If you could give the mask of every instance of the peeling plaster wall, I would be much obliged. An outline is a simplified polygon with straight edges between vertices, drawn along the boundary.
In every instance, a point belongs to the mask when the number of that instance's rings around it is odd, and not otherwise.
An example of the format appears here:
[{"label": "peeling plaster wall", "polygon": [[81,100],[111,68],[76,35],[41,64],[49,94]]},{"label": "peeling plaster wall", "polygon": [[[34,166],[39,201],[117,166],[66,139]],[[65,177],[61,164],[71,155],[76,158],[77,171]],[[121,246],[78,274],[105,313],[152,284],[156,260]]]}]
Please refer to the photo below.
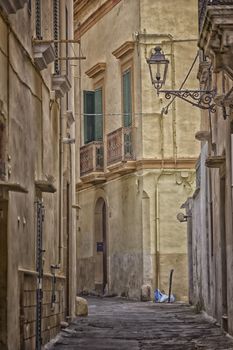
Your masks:
[{"label": "peeling plaster wall", "polygon": [[[101,187],[101,193],[103,193],[107,206],[107,222],[108,284],[109,292],[131,297],[140,297],[140,289],[142,282],[142,258],[141,225],[141,203],[140,199],[141,195],[137,190],[136,177],[134,176],[125,176],[120,180],[112,181],[106,186]],[[95,287],[94,282],[94,254],[96,247],[94,227],[94,220],[95,204],[99,196],[99,188],[79,193],[79,200],[82,205],[82,210],[78,224],[80,228],[77,237],[77,267],[78,275],[77,284],[78,292],[85,290],[93,291]],[[89,220],[85,220],[88,216]]]},{"label": "peeling plaster wall", "polygon": [[[168,114],[162,114],[162,110],[166,107],[171,100],[167,100],[162,92],[157,98],[155,89],[152,88],[148,67],[145,57],[150,57],[152,49],[156,46],[161,46],[169,62],[166,83],[163,89],[179,89],[189,70],[197,53],[197,41],[198,37],[197,18],[197,0],[189,1],[188,7],[186,0],[153,1],[147,0],[142,0],[140,3],[140,30],[141,36],[139,37],[141,60],[141,75],[146,78],[142,80],[142,110],[145,114],[142,120],[142,133],[143,137],[142,148],[142,154],[143,158],[159,159],[163,158],[168,159],[189,158],[193,158],[197,157],[200,147],[198,142],[194,138],[195,130],[198,130],[200,122],[200,113],[199,109],[177,98],[169,108]],[[196,78],[198,66],[197,62],[188,79],[184,87],[190,89],[198,89],[198,82]]]},{"label": "peeling plaster wall", "polygon": [[[193,217],[192,234],[193,238],[193,267],[194,289],[194,298],[193,303],[206,310],[208,314],[214,317],[226,330],[226,322],[224,322],[222,316],[226,315],[223,305],[227,303],[228,329],[229,333],[233,335],[233,315],[232,292],[232,282],[231,275],[233,258],[232,251],[233,244],[232,233],[232,205],[231,182],[231,154],[232,112],[230,112],[228,117],[224,120],[221,108],[217,108],[217,113],[211,116],[211,128],[207,115],[203,112],[202,119],[202,130],[209,131],[211,134],[209,142],[203,142],[201,152],[201,175],[200,192],[193,199],[192,215]],[[206,168],[205,161],[207,156],[225,155],[225,162],[221,168]],[[217,84],[219,94],[222,88],[223,77],[228,88],[232,84],[225,74],[224,78],[223,73],[212,74]],[[220,187],[221,179],[225,177],[225,189]],[[223,291],[226,287],[227,296],[224,295]],[[226,282],[224,282],[224,274],[226,277]],[[225,230],[225,239],[224,236],[224,228]]]},{"label": "peeling plaster wall", "polygon": [[[200,119],[199,110],[182,101],[176,101],[167,116],[161,114],[161,109],[169,103],[162,94],[158,99],[151,85],[146,59],[152,47],[161,44],[171,63],[168,74],[168,88],[179,88],[196,55],[197,29],[197,0],[192,0],[187,7],[186,1],[181,0],[165,2],[148,0],[136,1],[122,1],[81,36],[82,53],[88,58],[81,65],[81,96],[77,90],[77,96],[82,104],[82,90],[93,90],[98,79],[104,79],[104,110],[106,114],[104,121],[104,143],[107,144],[107,134],[122,126],[121,111],[121,63],[111,53],[126,41],[135,41],[135,48],[131,58],[133,59],[134,123],[136,130],[136,142],[135,151],[137,161],[144,163],[143,168],[138,167],[129,175],[122,176],[118,174],[112,179],[110,170],[105,169],[106,183],[98,185],[82,183],[82,178],[77,178],[77,199],[81,207],[79,215],[77,235],[77,268],[78,272],[77,287],[78,293],[84,290],[91,291],[95,288],[94,273],[95,260],[94,223],[95,202],[98,198],[97,192],[101,188],[106,198],[108,216],[107,223],[108,245],[108,268],[109,292],[126,295],[139,298],[142,284],[150,284],[153,290],[157,287],[168,292],[168,281],[170,270],[175,269],[173,284],[174,292],[179,300],[187,300],[188,290],[186,225],[177,222],[176,215],[181,205],[194,191],[195,173],[194,164],[199,151],[199,144],[194,138],[195,132],[199,129]],[[89,78],[85,72],[99,62],[107,63],[105,73],[93,79]],[[186,86],[196,88],[196,66]],[[82,105],[80,122],[81,146],[83,145],[83,107]],[[92,9],[88,8],[89,16],[94,10],[94,4]],[[165,165],[165,161],[170,162],[169,169]],[[77,19],[82,23],[83,17]],[[178,167],[177,161],[181,162]],[[86,12],[84,18],[88,17]]]},{"label": "peeling plaster wall", "polygon": [[[107,226],[108,262],[109,293],[140,298],[140,288],[143,283],[149,283],[154,289],[156,285],[156,276],[158,276],[159,287],[167,291],[170,269],[174,268],[173,292],[179,300],[186,300],[188,291],[186,232],[185,225],[177,222],[176,216],[180,203],[185,201],[186,197],[193,192],[194,182],[194,173],[190,173],[190,183],[185,179],[177,179],[177,174],[173,171],[163,174],[159,181],[159,200],[156,205],[156,186],[159,176],[159,171],[152,171],[148,174],[125,176],[120,181],[116,180],[101,186],[108,207]],[[93,292],[95,288],[94,277],[95,257],[94,259],[95,240],[94,217],[96,199],[98,198],[98,187],[79,192],[79,201],[82,206],[78,222],[77,243],[77,287],[78,293],[85,291]],[[146,208],[149,212],[142,209],[145,204],[145,200],[150,201]],[[158,212],[155,208],[158,203]]]},{"label": "peeling plaster wall", "polygon": [[[10,182],[19,184],[28,190],[27,194],[12,192],[6,193],[0,189],[0,198],[5,197],[8,202],[8,226],[6,236],[8,249],[7,256],[7,322],[4,336],[6,340],[2,346],[2,335],[0,335],[0,347],[17,350],[22,347],[32,350],[35,348],[35,328],[36,312],[35,303],[37,283],[36,278],[36,199],[41,195],[45,208],[45,218],[43,235],[44,263],[44,284],[45,296],[42,329],[43,342],[47,341],[59,331],[61,322],[67,314],[74,315],[74,300],[75,266],[70,265],[69,273],[67,269],[67,251],[70,250],[70,263],[74,257],[76,247],[73,243],[73,227],[70,222],[70,247],[66,247],[66,235],[63,236],[62,247],[65,258],[59,274],[56,290],[57,301],[54,310],[51,306],[52,286],[51,264],[58,264],[59,238],[59,154],[60,132],[59,121],[61,108],[59,100],[54,100],[54,95],[51,91],[51,76],[53,72],[52,63],[44,72],[40,72],[33,63],[32,46],[32,38],[34,34],[34,29],[33,15],[29,14],[26,4],[24,8],[6,18],[0,11],[0,101],[4,101],[2,112],[6,121],[6,141],[5,158],[7,174],[5,180]],[[35,186],[35,180],[44,180],[47,175],[53,175],[56,194],[40,193]],[[43,24],[45,31],[45,37],[51,39],[52,28],[52,1],[47,3],[43,9],[47,14],[43,16]],[[66,282],[66,276],[70,274],[70,306],[73,311],[67,310]],[[66,176],[66,181],[74,182],[74,173],[70,179],[69,164],[63,169]],[[73,19],[72,1],[67,0],[66,4],[70,10],[69,22]],[[73,100],[74,95],[70,94],[70,110],[74,111]],[[66,229],[67,219],[64,213],[64,228]],[[69,207],[74,203],[74,198],[70,198]],[[65,158],[70,157],[67,151]],[[70,163],[65,159],[65,164]],[[75,132],[71,131],[72,137]]]}]

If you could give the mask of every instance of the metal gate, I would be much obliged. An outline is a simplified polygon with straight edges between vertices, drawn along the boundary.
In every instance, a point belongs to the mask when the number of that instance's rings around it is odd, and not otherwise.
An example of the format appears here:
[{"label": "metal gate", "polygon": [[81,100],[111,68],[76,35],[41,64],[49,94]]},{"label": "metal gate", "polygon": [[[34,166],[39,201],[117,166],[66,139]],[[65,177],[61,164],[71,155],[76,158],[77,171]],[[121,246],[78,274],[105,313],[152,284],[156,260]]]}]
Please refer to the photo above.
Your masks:
[{"label": "metal gate", "polygon": [[44,205],[42,200],[37,200],[36,204],[37,218],[37,246],[36,251],[37,249],[36,258],[36,269],[38,274],[37,277],[36,303],[36,350],[41,350],[42,340],[41,328],[42,320],[42,308],[43,292],[42,288],[43,276],[43,252],[44,254],[43,245],[43,233],[44,211]]}]

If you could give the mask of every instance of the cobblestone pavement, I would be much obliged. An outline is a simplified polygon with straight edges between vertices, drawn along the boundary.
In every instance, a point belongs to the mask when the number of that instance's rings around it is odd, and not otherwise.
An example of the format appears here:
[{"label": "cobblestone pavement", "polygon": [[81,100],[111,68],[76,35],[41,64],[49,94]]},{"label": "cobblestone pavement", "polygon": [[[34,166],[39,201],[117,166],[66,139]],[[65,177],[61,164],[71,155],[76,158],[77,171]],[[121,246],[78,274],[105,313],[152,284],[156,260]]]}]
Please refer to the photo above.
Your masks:
[{"label": "cobblestone pavement", "polygon": [[174,350],[182,349],[185,350],[198,349],[205,350],[210,349],[220,350],[224,349],[233,350],[233,341],[230,337],[225,335],[221,329],[213,323],[211,323],[201,314],[195,314],[192,308],[184,304],[160,304],[136,302],[128,301],[116,298],[88,298],[89,310],[89,316],[84,318],[78,318],[58,336],[55,343],[47,349],[60,350],[74,350],[78,349],[87,350]]}]

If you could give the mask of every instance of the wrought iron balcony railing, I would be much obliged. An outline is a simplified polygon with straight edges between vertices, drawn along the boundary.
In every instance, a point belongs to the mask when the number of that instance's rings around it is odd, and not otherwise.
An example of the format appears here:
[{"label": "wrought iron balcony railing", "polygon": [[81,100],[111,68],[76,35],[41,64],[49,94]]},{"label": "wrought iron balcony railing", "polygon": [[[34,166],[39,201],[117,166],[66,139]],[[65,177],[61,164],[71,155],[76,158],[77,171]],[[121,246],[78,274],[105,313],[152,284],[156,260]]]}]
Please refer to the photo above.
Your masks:
[{"label": "wrought iron balcony railing", "polygon": [[199,189],[201,185],[201,158],[199,157],[197,162],[196,165],[196,189]]},{"label": "wrought iron balcony railing", "polygon": [[206,17],[207,6],[222,5],[233,5],[233,1],[231,0],[199,0],[199,30],[200,32],[204,23],[205,15]]},{"label": "wrought iron balcony railing", "polygon": [[0,180],[5,180],[6,174],[6,166],[4,161],[0,159]]},{"label": "wrought iron balcony railing", "polygon": [[80,173],[81,177],[90,173],[95,172],[103,172],[104,170],[104,150],[103,143],[101,142],[94,141],[80,148]]},{"label": "wrought iron balcony railing", "polygon": [[110,165],[119,162],[124,161],[135,160],[134,143],[134,128],[130,127],[122,127],[112,132],[107,135],[107,165]]}]

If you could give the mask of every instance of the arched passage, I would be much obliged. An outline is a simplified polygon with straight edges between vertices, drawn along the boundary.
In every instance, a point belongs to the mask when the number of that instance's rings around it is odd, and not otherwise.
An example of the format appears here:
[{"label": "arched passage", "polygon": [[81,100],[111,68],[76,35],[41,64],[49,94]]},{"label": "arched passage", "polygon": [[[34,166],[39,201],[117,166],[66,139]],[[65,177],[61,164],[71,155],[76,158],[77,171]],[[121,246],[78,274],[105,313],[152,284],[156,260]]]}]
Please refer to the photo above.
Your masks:
[{"label": "arched passage", "polygon": [[106,203],[102,197],[97,200],[95,208],[95,231],[94,244],[95,266],[95,289],[100,293],[104,293],[105,288],[107,284],[107,234],[106,230],[107,226],[106,221]]}]

